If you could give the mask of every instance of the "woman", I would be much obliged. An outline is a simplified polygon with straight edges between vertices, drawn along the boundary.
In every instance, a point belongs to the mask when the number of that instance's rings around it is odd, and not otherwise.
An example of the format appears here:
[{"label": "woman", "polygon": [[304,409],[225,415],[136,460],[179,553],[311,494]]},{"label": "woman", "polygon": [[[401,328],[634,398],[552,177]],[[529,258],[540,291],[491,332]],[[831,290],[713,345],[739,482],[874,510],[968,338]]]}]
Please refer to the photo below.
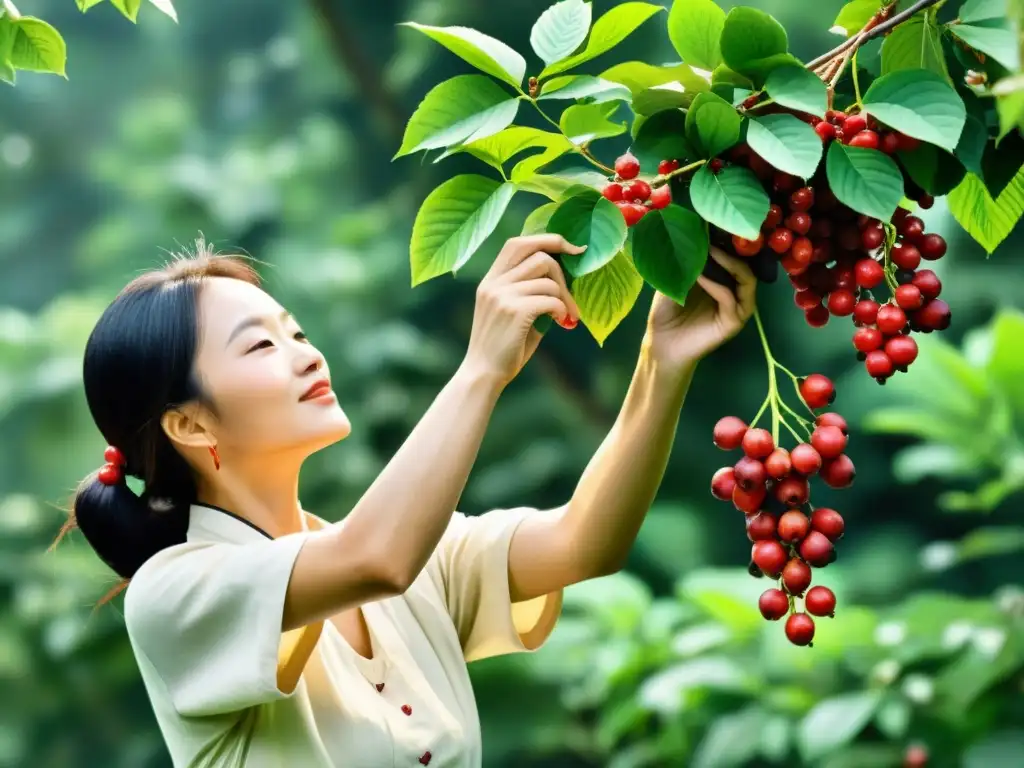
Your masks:
[{"label": "woman", "polygon": [[[553,254],[583,252],[555,234],[509,239],[479,287],[468,350],[461,365],[383,472],[341,523],[329,523],[303,510],[297,496],[299,470],[307,456],[347,436],[351,427],[330,386],[327,363],[291,315],[260,289],[255,275],[243,261],[202,251],[135,279],[105,311],[89,338],[83,364],[88,405],[108,445],[105,465],[77,490],[72,518],[102,559],[127,581],[124,618],[140,671],[175,766],[257,766],[380,768],[384,766],[480,766],[482,761],[479,723],[466,661],[539,648],[554,627],[565,586],[620,569],[658,488],[676,429],[678,414],[697,361],[739,331],[753,310],[755,281],[746,265],[714,249],[711,255],[738,279],[736,293],[702,277],[684,308],[656,294],[638,364],[620,416],[566,506],[546,511],[514,507],[467,518],[455,510],[498,397],[538,346],[535,318],[548,314],[569,328],[580,316]],[[125,485],[125,474],[144,481],[141,497]]]}]

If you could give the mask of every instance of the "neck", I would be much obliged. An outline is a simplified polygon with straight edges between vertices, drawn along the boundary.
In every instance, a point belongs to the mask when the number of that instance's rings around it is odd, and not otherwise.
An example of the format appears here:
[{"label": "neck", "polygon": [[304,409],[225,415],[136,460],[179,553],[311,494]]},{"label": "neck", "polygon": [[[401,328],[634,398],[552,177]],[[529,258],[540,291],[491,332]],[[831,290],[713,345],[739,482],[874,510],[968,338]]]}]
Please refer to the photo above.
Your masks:
[{"label": "neck", "polygon": [[198,503],[219,507],[246,519],[275,538],[303,530],[304,513],[299,502],[298,493],[299,465],[288,462],[278,462],[273,466],[247,467],[234,460],[230,466],[226,463],[216,472],[201,478],[198,490]]}]

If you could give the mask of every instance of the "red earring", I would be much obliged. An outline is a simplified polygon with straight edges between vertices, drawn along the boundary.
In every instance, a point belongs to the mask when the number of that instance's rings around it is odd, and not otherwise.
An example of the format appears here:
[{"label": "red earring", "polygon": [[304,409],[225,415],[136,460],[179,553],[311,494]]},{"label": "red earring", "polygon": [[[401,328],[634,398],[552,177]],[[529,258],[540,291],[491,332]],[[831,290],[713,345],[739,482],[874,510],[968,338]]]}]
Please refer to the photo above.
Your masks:
[{"label": "red earring", "polygon": [[215,446],[210,446],[209,449],[214,462],[215,470],[220,470],[220,461],[218,452]]}]

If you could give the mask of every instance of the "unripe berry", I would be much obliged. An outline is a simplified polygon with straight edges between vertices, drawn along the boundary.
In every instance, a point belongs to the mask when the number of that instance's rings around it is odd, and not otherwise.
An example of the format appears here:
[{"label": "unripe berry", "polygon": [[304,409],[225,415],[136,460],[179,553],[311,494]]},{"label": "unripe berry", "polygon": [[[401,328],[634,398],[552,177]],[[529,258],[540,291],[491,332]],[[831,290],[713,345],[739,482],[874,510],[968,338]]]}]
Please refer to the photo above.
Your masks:
[{"label": "unripe berry", "polygon": [[764,459],[771,454],[775,447],[771,433],[764,429],[760,428],[748,429],[742,438],[741,444],[745,454],[749,457],[756,459]]},{"label": "unripe berry", "polygon": [[650,197],[650,204],[652,209],[665,209],[672,201],[670,185],[666,184],[653,190]]},{"label": "unripe berry", "polygon": [[886,335],[891,336],[900,332],[906,324],[907,318],[903,310],[892,304],[887,304],[880,307],[876,320],[877,327]]},{"label": "unripe berry", "polygon": [[778,518],[774,515],[768,512],[760,512],[748,516],[746,520],[746,527],[748,538],[752,541],[763,541],[774,540],[776,535]]},{"label": "unripe berry", "polygon": [[732,498],[735,507],[741,511],[750,514],[757,512],[760,508],[766,496],[766,489],[762,486],[756,487],[750,491],[745,491],[737,484],[733,491]]},{"label": "unripe berry", "polygon": [[801,443],[794,447],[790,454],[790,457],[793,469],[805,476],[810,476],[817,472],[822,466],[822,457],[814,447],[806,443]]},{"label": "unripe berry", "polygon": [[834,385],[829,378],[821,374],[816,373],[808,376],[799,384],[800,395],[811,409],[818,409],[826,407],[834,401],[836,393]]},{"label": "unripe berry", "polygon": [[747,456],[742,456],[734,467],[734,474],[737,485],[745,491],[750,491],[759,486],[764,486],[767,480],[767,473],[764,465],[761,461]]},{"label": "unripe berry", "polygon": [[917,357],[919,349],[915,340],[909,336],[897,336],[890,339],[885,345],[884,352],[892,362],[894,366],[904,368],[912,364]]},{"label": "unripe berry", "polygon": [[722,467],[713,474],[711,485],[712,495],[719,500],[728,501],[732,500],[733,491],[736,486],[736,482],[733,467]]},{"label": "unripe berry", "polygon": [[799,558],[793,558],[788,561],[783,570],[782,575],[782,580],[787,592],[792,595],[797,596],[801,596],[810,584],[812,579],[811,568]]},{"label": "unripe berry", "polygon": [[777,542],[770,540],[759,540],[754,542],[752,549],[752,559],[763,572],[770,577],[777,578],[780,574],[788,559],[787,551]]},{"label": "unripe berry", "polygon": [[827,537],[830,541],[834,542],[841,538],[844,532],[845,526],[844,520],[840,514],[834,510],[829,508],[818,508],[813,511],[810,520],[810,525],[812,529],[821,533]]},{"label": "unripe berry", "polygon": [[764,237],[760,232],[755,240],[749,240],[736,235],[732,235],[732,241],[733,247],[737,255],[745,257],[750,257],[759,253],[764,243]]},{"label": "unripe berry", "polygon": [[616,183],[607,184],[602,191],[603,196],[610,201],[615,202],[619,201],[623,199],[623,185]]},{"label": "unripe berry", "polygon": [[785,593],[778,589],[774,588],[765,591],[759,598],[759,609],[763,617],[768,620],[774,621],[780,619],[788,613],[789,609],[789,600]]},{"label": "unripe berry", "polygon": [[834,617],[834,613],[836,602],[835,594],[829,588],[822,586],[816,586],[807,592],[804,604],[808,613],[821,617]]},{"label": "unripe berry", "polygon": [[798,507],[807,502],[809,495],[809,485],[806,478],[796,475],[792,475],[780,481],[775,487],[774,491],[776,499],[789,507]]},{"label": "unripe berry", "polygon": [[838,489],[846,488],[853,484],[856,474],[854,464],[847,454],[843,454],[835,459],[823,462],[819,475],[828,486]]},{"label": "unripe berry", "polygon": [[853,342],[854,346],[858,351],[866,354],[882,347],[884,340],[883,334],[876,328],[859,328],[855,333],[853,337]]},{"label": "unripe berry", "polygon": [[839,456],[845,449],[847,442],[847,437],[840,429],[834,426],[824,426],[815,428],[811,435],[810,443],[821,456],[823,460],[833,459]]},{"label": "unripe berry", "polygon": [[810,645],[813,639],[814,633],[814,622],[806,613],[795,613],[789,616],[785,626],[786,636],[794,645],[803,646]]},{"label": "unripe berry", "polygon": [[791,461],[789,452],[784,448],[780,447],[776,447],[768,457],[764,460],[764,467],[768,475],[774,479],[780,479],[785,477],[791,470]]},{"label": "unripe berry", "polygon": [[618,158],[615,162],[614,168],[619,178],[627,180],[635,178],[640,173],[640,164],[635,156],[628,152]]},{"label": "unripe berry", "polygon": [[800,544],[799,551],[802,558],[815,567],[823,567],[829,563],[833,549],[833,545],[825,535],[817,531],[811,530]]},{"label": "unripe berry", "polygon": [[810,523],[807,517],[801,512],[797,510],[789,510],[782,515],[779,519],[777,527],[777,533],[779,537],[783,542],[792,544],[800,541],[806,536],[810,529]]},{"label": "unripe berry", "polygon": [[732,450],[739,448],[748,429],[747,423],[735,416],[727,416],[720,419],[716,424],[713,431],[713,440],[715,445],[724,450]]}]

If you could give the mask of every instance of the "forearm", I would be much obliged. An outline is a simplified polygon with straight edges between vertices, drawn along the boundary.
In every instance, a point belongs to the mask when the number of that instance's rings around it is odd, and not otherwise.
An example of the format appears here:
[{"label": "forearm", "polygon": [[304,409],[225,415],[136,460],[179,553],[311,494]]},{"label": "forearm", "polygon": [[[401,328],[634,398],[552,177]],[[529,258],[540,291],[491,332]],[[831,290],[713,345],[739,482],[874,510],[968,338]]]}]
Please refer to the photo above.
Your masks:
[{"label": "forearm", "polygon": [[594,575],[612,572],[623,565],[662,481],[673,444],[682,405],[695,369],[695,364],[666,371],[653,359],[645,344],[641,351],[636,370],[616,422],[585,470],[559,524],[567,529],[581,572]]}]

